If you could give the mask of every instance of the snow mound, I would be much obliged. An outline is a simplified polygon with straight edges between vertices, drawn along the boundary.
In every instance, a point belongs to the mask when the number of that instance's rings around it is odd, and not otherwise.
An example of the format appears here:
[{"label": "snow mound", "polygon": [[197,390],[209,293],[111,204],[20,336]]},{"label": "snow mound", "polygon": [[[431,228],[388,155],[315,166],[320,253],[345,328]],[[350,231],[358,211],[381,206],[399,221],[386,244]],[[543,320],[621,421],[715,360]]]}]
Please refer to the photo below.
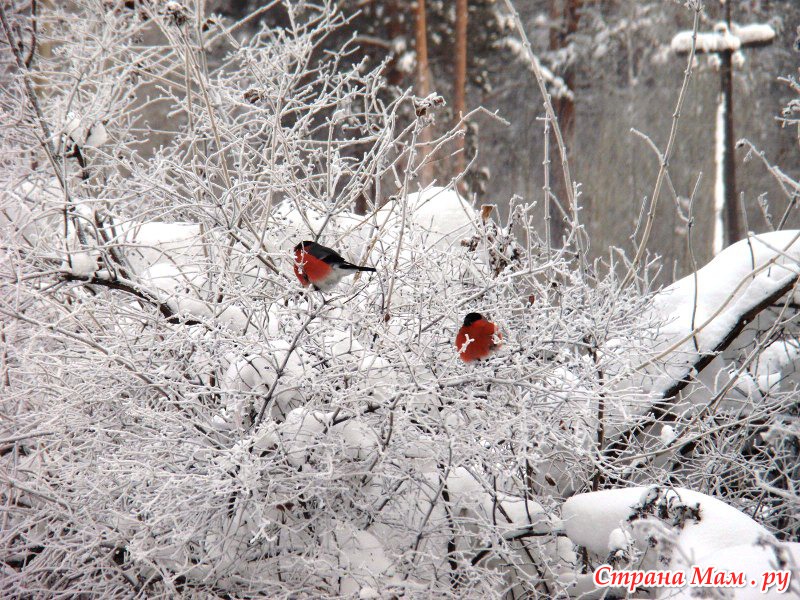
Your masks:
[{"label": "snow mound", "polygon": [[124,246],[124,253],[134,272],[140,273],[160,263],[172,264],[177,267],[185,266],[196,269],[197,259],[205,256],[204,244],[201,227],[197,224],[178,222],[148,222],[146,223],[130,223],[121,225],[116,228],[119,233],[117,241]]},{"label": "snow mound", "polygon": [[64,193],[56,178],[47,180],[34,182],[26,180],[9,189],[3,194],[0,206],[0,226],[5,234],[13,235],[26,244],[34,245],[43,237],[51,236],[53,231],[58,231],[59,221],[58,209],[64,205]]},{"label": "snow mound", "polygon": [[458,246],[462,239],[470,237],[474,232],[478,217],[478,213],[467,200],[463,198],[453,189],[433,186],[419,192],[408,194],[405,200],[401,198],[388,204],[380,209],[377,216],[379,224],[397,230],[402,226],[403,200],[406,204],[405,210],[408,225],[427,234],[428,245],[445,249],[452,246]]},{"label": "snow mound", "polygon": [[[696,562],[694,566],[704,570],[710,567],[735,572],[745,573],[746,587],[728,589],[726,597],[735,600],[781,600],[791,597],[797,597],[798,589],[797,578],[800,574],[800,544],[796,543],[778,544],[766,542],[762,543],[734,545],[714,553]],[[790,580],[795,582],[793,587],[787,590],[779,591],[776,582],[765,591],[761,590],[764,574],[775,570],[782,571],[790,575]],[[696,598],[697,589],[688,586],[668,595],[671,600]]]},{"label": "snow mound", "polygon": [[639,509],[648,502],[658,500],[673,508],[680,505],[699,508],[699,521],[687,520],[678,534],[678,544],[682,552],[688,556],[700,558],[734,545],[753,544],[761,539],[771,537],[766,529],[738,510],[711,496],[681,488],[633,487],[624,489],[606,490],[576,495],[566,501],[563,507],[562,516],[568,537],[591,552],[604,556],[608,551],[613,533],[621,527],[628,527],[638,519]]},{"label": "snow mound", "polygon": [[659,350],[673,348],[674,352],[665,374],[658,375],[650,389],[660,395],[676,381],[683,379],[701,354],[712,352],[723,342],[740,320],[752,310],[795,280],[800,272],[800,231],[790,230],[767,233],[751,237],[731,245],[695,273],[676,282],[655,295],[653,299],[653,308],[665,324],[660,331],[661,344]]},{"label": "snow mound", "polygon": [[[691,568],[695,565],[713,566],[718,569],[748,571],[748,577],[760,576],[778,543],[768,531],[748,516],[718,499],[688,489],[653,486],[600,491],[576,495],[565,502],[562,509],[562,517],[568,537],[576,544],[584,547],[602,563],[632,544],[643,557],[639,569],[663,569],[666,563],[671,570],[686,572],[686,582],[691,580]],[[686,595],[675,596],[676,590],[664,589],[662,597],[691,597],[691,588],[685,588],[679,592]],[[746,594],[735,598],[750,598]]]}]

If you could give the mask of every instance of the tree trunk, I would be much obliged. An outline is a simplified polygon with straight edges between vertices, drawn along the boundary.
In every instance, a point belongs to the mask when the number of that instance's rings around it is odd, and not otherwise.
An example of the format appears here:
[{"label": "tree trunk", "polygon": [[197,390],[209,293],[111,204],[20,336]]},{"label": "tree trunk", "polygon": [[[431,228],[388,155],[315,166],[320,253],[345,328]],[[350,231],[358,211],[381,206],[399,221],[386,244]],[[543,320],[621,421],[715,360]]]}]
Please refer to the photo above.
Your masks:
[{"label": "tree trunk", "polygon": [[[386,26],[384,38],[388,41],[391,48],[396,48],[396,42],[407,35],[406,22],[398,6],[398,0],[387,0],[385,4],[386,18]],[[378,197],[380,186],[375,179],[371,184],[356,198],[354,209],[356,214],[362,215],[367,214],[372,207],[381,206],[382,199]],[[397,67],[401,55],[393,54],[391,60],[387,63],[384,73],[387,83],[391,86],[403,86],[406,74]],[[376,178],[380,176],[376,174]]]},{"label": "tree trunk", "polygon": [[[566,48],[578,27],[582,0],[550,0],[550,10],[551,24],[549,40],[549,50],[554,51]],[[569,159],[574,140],[575,103],[573,96],[561,96],[552,98],[553,106],[567,151]],[[568,215],[570,207],[566,204],[568,196],[567,189],[572,183],[564,179],[562,171],[558,170],[558,174],[552,179],[552,192],[559,201]],[[561,245],[566,230],[564,218],[560,210],[554,207],[549,211],[552,216],[550,238],[557,245]],[[575,72],[573,65],[567,65],[566,69],[561,76],[568,90],[574,92]]]},{"label": "tree trunk", "polygon": [[[398,0],[388,0],[385,4],[386,16],[386,38],[393,47],[398,38],[404,38],[407,34],[406,23],[398,6]],[[386,77],[389,84],[393,86],[402,86],[406,74],[398,69],[398,60],[401,56],[395,55],[387,66]]]},{"label": "tree trunk", "polygon": [[[453,113],[455,122],[457,125],[466,111],[466,85],[467,63],[467,35],[468,13],[468,0],[456,0],[455,40],[455,67]],[[454,167],[454,176],[462,173],[465,167],[464,144],[464,138],[462,134],[456,140],[456,152]],[[466,129],[462,123],[459,128],[462,132]]]},{"label": "tree trunk", "polygon": [[[417,65],[417,95],[423,99],[430,94],[430,76],[428,60],[427,41],[426,9],[425,0],[417,0],[416,9],[416,43]],[[420,158],[423,163],[421,174],[422,184],[427,185],[433,181],[433,166],[427,159],[432,138],[430,125],[421,130],[418,140],[420,144]]]}]

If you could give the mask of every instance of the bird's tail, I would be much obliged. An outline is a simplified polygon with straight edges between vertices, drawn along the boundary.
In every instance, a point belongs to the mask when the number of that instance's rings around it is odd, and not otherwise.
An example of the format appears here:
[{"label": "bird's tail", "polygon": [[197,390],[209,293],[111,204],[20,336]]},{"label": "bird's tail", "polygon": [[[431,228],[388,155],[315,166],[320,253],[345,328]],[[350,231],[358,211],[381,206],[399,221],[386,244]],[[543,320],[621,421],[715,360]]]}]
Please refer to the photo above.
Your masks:
[{"label": "bird's tail", "polygon": [[348,270],[360,271],[371,272],[375,272],[378,270],[372,267],[360,266],[349,263],[341,263],[340,268]]}]

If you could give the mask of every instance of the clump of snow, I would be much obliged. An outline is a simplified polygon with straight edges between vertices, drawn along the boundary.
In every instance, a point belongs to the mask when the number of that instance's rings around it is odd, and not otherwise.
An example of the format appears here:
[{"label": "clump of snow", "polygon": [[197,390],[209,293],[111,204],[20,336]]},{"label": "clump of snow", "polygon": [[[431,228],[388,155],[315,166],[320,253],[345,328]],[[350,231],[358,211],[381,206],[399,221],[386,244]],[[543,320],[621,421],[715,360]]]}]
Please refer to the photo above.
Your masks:
[{"label": "clump of snow", "polygon": [[632,542],[632,539],[630,533],[621,528],[616,528],[609,534],[608,543],[608,550],[610,553],[614,553],[618,551],[627,549]]},{"label": "clump of snow", "polygon": [[[695,49],[697,53],[707,53],[727,51],[737,51],[741,46],[741,41],[738,37],[731,35],[726,26],[723,31],[710,33],[697,33],[696,38]],[[693,33],[690,31],[684,31],[675,35],[671,42],[671,47],[674,53],[685,54],[690,52],[692,47]]]},{"label": "clump of snow", "polygon": [[97,148],[108,142],[108,134],[104,124],[99,121],[90,121],[71,111],[67,116],[63,129],[65,134],[79,147],[90,147]]},{"label": "clump of snow", "polygon": [[664,424],[661,429],[660,436],[659,436],[662,443],[666,446],[676,439],[676,433],[673,427],[669,425]]},{"label": "clump of snow", "polygon": [[800,358],[800,342],[793,339],[781,339],[770,344],[759,353],[756,371],[759,375],[780,375],[794,366]]},{"label": "clump of snow", "polygon": [[416,66],[416,53],[412,51],[406,51],[401,54],[396,63],[397,70],[403,73],[412,73]]},{"label": "clump of snow", "polygon": [[138,279],[147,286],[150,290],[158,292],[159,301],[168,305],[175,313],[191,315],[198,317],[206,317],[210,315],[211,310],[207,302],[203,299],[204,295],[202,291],[206,283],[207,279],[197,266],[188,266],[184,267],[166,262],[159,262],[145,269],[140,273]]},{"label": "clump of snow", "polygon": [[139,273],[159,263],[170,263],[177,266],[197,269],[197,258],[205,255],[200,226],[192,223],[172,222],[156,222],[136,223],[123,223],[114,229],[119,238],[113,241],[123,244],[123,251],[134,271]]},{"label": "clump of snow", "polygon": [[48,237],[61,226],[59,212],[63,207],[65,200],[64,192],[56,178],[50,178],[43,181],[34,181],[24,180],[4,192],[7,200],[0,209],[0,225],[4,232],[14,232],[24,244],[35,245],[43,236]]},{"label": "clump of snow", "polygon": [[354,597],[357,593],[360,598],[381,598],[378,589],[402,583],[402,578],[397,575],[393,564],[386,554],[383,544],[380,539],[371,533],[354,528],[348,524],[343,524],[333,535],[335,539],[331,540],[333,548],[338,549],[339,559],[347,574],[340,583],[340,593],[344,596]]},{"label": "clump of snow", "polygon": [[74,251],[69,253],[68,258],[64,266],[65,270],[69,270],[74,275],[80,277],[89,277],[97,270],[99,253],[95,251]]},{"label": "clump of snow", "polygon": [[267,448],[280,446],[285,454],[285,458],[293,465],[299,467],[307,461],[309,455],[320,442],[320,438],[325,430],[330,417],[321,411],[313,411],[301,406],[289,412],[283,423],[269,422],[260,428],[257,439],[257,448]]},{"label": "clump of snow", "polygon": [[[255,443],[261,450],[279,446],[292,464],[299,466],[305,463],[309,456],[326,445],[336,449],[337,454],[354,461],[372,460],[379,445],[379,439],[376,432],[356,418],[352,418],[336,423],[335,418],[338,413],[312,410],[305,406],[300,406],[288,411],[283,421],[272,420],[259,427]],[[292,399],[297,398],[296,393],[290,387],[285,394]],[[278,417],[273,410],[273,418]]]},{"label": "clump of snow", "polygon": [[245,353],[227,357],[230,362],[222,378],[222,388],[228,392],[228,399],[224,414],[228,419],[242,426],[252,412],[258,412],[275,382],[276,374],[282,369],[283,378],[280,386],[273,391],[269,414],[274,418],[280,418],[303,403],[303,395],[292,382],[296,382],[304,376],[304,357],[297,349],[289,354],[289,343],[283,340],[272,340],[267,344],[249,347]]},{"label": "clump of snow", "polygon": [[[656,487],[634,487],[625,489],[606,490],[576,495],[566,501],[561,512],[567,534],[575,543],[601,555],[608,551],[610,537],[612,532],[630,522],[639,507],[650,500],[649,495],[660,490]],[[679,534],[679,546],[689,555],[701,557],[725,548],[733,544],[755,543],[763,537],[771,537],[764,528],[749,517],[719,500],[701,493],[679,488],[668,489],[666,501],[673,504],[679,502],[685,505],[699,505],[699,522],[687,522]]]}]

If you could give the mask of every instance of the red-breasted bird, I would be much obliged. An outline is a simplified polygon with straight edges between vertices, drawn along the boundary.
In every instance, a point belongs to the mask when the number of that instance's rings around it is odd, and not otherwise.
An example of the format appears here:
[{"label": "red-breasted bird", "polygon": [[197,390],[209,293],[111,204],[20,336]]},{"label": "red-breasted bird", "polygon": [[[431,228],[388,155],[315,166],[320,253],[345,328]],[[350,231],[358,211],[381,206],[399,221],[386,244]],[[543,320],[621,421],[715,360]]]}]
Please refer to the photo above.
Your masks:
[{"label": "red-breasted bird", "polygon": [[465,318],[462,326],[457,333],[455,344],[462,360],[468,362],[488,358],[501,344],[502,335],[499,333],[497,325],[489,321],[478,313],[468,313]]},{"label": "red-breasted bird", "polygon": [[348,262],[335,251],[312,241],[303,241],[294,247],[294,271],[301,284],[305,287],[311,285],[319,291],[327,291],[335,287],[343,277],[353,274],[357,271],[376,272],[375,268],[358,266]]}]

